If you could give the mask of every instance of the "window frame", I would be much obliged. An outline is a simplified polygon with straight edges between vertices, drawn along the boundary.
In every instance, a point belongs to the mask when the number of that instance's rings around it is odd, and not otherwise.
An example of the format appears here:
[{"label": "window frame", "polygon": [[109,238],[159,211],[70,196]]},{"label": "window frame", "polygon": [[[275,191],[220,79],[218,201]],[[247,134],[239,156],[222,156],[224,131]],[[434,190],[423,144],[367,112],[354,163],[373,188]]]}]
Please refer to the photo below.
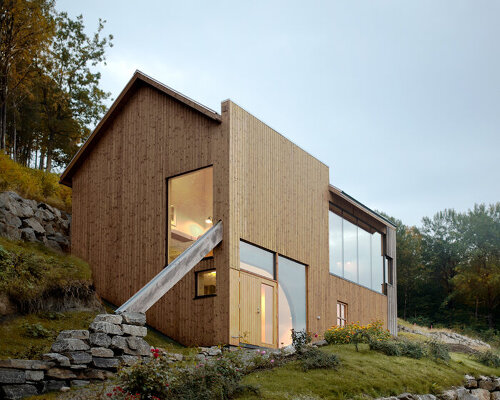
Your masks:
[{"label": "window frame", "polygon": [[341,327],[345,327],[347,325],[348,317],[348,304],[340,301],[337,301],[337,310],[339,310],[339,305],[341,310],[342,309],[344,309],[344,317],[342,318],[339,314],[337,311],[337,319],[336,317],[337,326]]},{"label": "window frame", "polygon": [[[215,164],[209,164],[204,166],[172,175],[165,178],[165,193],[166,199],[165,208],[166,212],[165,229],[165,256],[164,265],[166,268],[169,264],[169,227],[171,223],[170,219],[169,190],[169,180],[175,178],[204,169],[208,168],[212,168],[212,179],[214,174],[213,169]],[[214,209],[214,187],[212,187],[212,209]],[[208,256],[204,256],[203,260],[208,259],[213,259],[213,255]],[[213,214],[211,218],[214,218]],[[212,186],[215,184],[213,182]]]},{"label": "window frame", "polygon": [[213,271],[217,272],[216,268],[214,267],[202,270],[196,271],[194,272],[195,276],[195,294],[194,299],[201,299],[218,296],[217,295],[217,274],[216,277],[216,291],[214,294],[200,295],[198,294],[198,290],[199,274]]}]

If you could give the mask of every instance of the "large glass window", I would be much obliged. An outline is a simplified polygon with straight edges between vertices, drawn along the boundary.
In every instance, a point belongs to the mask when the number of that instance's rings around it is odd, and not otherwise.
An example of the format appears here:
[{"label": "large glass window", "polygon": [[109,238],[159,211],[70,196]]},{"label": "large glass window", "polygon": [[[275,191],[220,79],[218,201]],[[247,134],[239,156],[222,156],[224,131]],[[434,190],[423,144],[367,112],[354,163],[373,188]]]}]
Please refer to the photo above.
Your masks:
[{"label": "large glass window", "polygon": [[343,235],[342,233],[343,229],[342,227],[343,219],[339,216],[331,211],[329,214],[329,243],[330,255],[329,253],[330,261],[330,271],[335,274],[341,276],[343,275]]},{"label": "large glass window", "polygon": [[262,249],[258,247],[247,243],[240,240],[240,269],[248,271],[270,279],[275,279],[274,264],[274,255],[273,253]]},{"label": "large glass window", "polygon": [[278,293],[279,303],[278,307],[279,313],[278,319],[279,321],[279,347],[291,344],[291,329],[298,330],[306,330],[306,271],[305,266],[281,256],[278,256],[278,283],[279,289]]},{"label": "large glass window", "polygon": [[168,181],[168,264],[176,258],[213,225],[213,167],[209,167],[171,178]]},{"label": "large glass window", "polygon": [[330,211],[329,214],[329,240],[330,262],[330,272],[376,291],[382,293],[384,280],[384,261],[382,241],[382,235],[377,232],[371,233],[367,230]]}]

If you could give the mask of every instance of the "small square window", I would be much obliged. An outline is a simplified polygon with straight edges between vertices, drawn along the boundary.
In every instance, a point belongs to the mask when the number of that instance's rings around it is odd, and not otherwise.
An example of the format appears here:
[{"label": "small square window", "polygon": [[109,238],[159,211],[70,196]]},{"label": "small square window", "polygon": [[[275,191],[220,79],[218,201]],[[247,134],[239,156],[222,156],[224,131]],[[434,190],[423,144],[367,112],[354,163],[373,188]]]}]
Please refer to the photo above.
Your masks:
[{"label": "small square window", "polygon": [[341,302],[337,302],[337,326],[345,326],[347,321],[347,304]]},{"label": "small square window", "polygon": [[196,272],[196,297],[212,296],[216,294],[216,270],[215,269],[209,270],[204,271]]}]

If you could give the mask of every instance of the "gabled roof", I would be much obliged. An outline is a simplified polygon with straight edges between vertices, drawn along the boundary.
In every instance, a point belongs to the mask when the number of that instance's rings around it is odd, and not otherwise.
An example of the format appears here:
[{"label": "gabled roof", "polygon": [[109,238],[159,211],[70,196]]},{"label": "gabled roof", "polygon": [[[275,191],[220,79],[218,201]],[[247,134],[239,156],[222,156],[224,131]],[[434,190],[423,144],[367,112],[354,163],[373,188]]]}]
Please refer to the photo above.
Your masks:
[{"label": "gabled roof", "polygon": [[66,168],[60,179],[60,183],[70,187],[72,186],[72,177],[86,156],[91,150],[98,140],[101,133],[111,120],[114,115],[125,103],[130,97],[139,84],[146,84],[202,114],[206,117],[220,123],[222,118],[218,113],[163,84],[159,82],[138,70],[137,69],[131,79],[113,103],[107,112],[86,141],[80,148]]}]

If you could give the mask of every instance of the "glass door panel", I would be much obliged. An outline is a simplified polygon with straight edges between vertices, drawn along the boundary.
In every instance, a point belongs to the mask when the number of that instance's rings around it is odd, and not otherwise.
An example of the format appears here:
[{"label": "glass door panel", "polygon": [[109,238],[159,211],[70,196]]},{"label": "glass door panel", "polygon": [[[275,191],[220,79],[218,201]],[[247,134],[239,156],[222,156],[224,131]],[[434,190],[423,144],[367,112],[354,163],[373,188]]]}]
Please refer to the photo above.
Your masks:
[{"label": "glass door panel", "polygon": [[267,284],[262,283],[261,286],[261,341],[266,344],[273,345],[274,343],[274,314],[274,287]]}]

